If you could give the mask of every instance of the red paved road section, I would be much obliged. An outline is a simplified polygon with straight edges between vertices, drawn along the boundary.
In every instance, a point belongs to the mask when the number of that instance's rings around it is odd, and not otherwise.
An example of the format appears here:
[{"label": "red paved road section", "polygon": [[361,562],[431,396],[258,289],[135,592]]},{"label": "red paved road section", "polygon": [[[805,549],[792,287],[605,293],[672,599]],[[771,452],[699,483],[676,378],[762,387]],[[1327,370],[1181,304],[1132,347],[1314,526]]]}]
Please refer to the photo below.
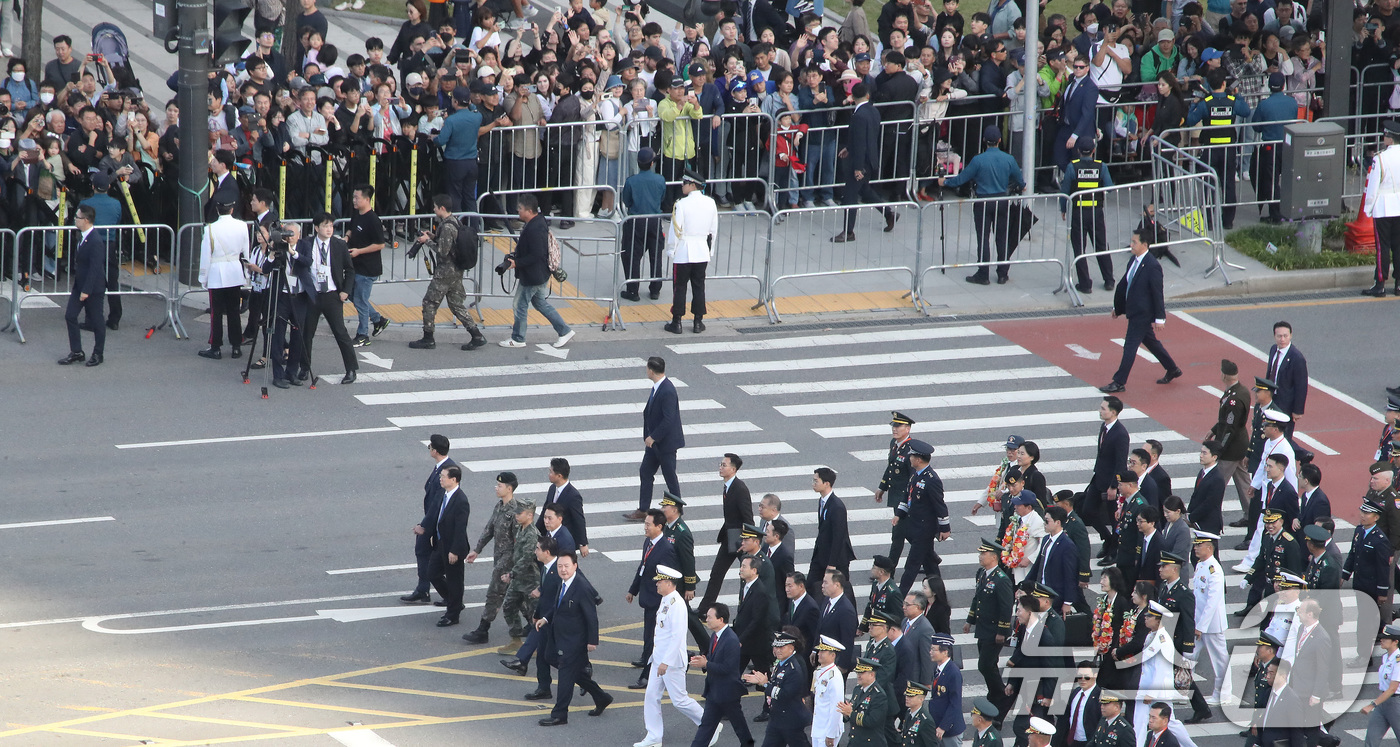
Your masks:
[{"label": "red paved road section", "polygon": [[[1164,372],[1161,367],[1138,356],[1125,392],[1119,395],[1127,406],[1137,408],[1164,425],[1199,443],[1216,419],[1219,399],[1198,388],[1201,384],[1221,388],[1219,363],[1225,357],[1240,365],[1240,379],[1251,387],[1254,375],[1264,375],[1265,363],[1232,343],[1172,316],[1160,338],[1185,374],[1168,385],[1155,384]],[[1324,487],[1337,517],[1353,523],[1368,481],[1367,467],[1372,463],[1381,425],[1369,416],[1343,401],[1312,387],[1309,393],[1301,430],[1340,454],[1332,457],[1318,452],[1315,462],[1324,472]],[[1122,348],[1111,340],[1124,337],[1126,322],[1104,314],[1099,316],[992,323],[986,327],[1093,386],[1109,383],[1121,360]],[[1096,361],[1078,355],[1067,345],[1077,345],[1102,356]],[[1234,506],[1233,487],[1227,490],[1227,509]]]}]

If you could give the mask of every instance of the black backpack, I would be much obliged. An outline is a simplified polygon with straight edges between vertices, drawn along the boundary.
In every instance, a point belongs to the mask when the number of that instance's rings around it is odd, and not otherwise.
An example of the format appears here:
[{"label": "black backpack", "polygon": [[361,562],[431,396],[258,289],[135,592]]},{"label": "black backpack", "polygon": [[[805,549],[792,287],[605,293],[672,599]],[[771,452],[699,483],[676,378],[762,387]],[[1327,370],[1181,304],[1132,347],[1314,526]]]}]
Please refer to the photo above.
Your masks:
[{"label": "black backpack", "polygon": [[473,269],[477,265],[479,256],[479,239],[477,231],[473,226],[458,221],[458,228],[452,254],[454,264],[458,270],[463,272]]}]

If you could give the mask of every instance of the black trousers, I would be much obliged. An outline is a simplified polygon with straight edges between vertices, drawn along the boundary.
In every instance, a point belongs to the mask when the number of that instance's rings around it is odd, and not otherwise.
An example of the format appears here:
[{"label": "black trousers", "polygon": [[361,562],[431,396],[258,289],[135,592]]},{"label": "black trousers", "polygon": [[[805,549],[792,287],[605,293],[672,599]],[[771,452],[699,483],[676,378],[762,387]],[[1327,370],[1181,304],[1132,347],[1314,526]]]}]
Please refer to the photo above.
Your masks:
[{"label": "black trousers", "polygon": [[92,355],[99,356],[104,354],[106,328],[103,313],[103,302],[105,293],[91,295],[85,300],[80,299],[80,291],[71,291],[65,314],[65,318],[70,344],[70,352],[77,353],[83,352],[78,318],[81,313],[86,312],[86,319],[93,329],[95,340]]},{"label": "black trousers", "polygon": [[[975,202],[973,206],[974,225],[979,263],[991,263],[991,246],[995,244],[997,262],[1004,262],[1008,257],[1008,241],[1009,219],[1011,205],[1009,201],[1004,200],[988,204],[982,201]],[[996,269],[997,277],[1007,277],[1009,273],[1009,264],[997,264]],[[989,264],[977,267],[976,276],[986,277],[989,273]],[[986,195],[989,197],[1001,195]]]},{"label": "black trousers", "polygon": [[677,496],[681,495],[676,468],[676,453],[674,449],[662,451],[652,447],[646,447],[639,471],[640,481],[639,510],[644,512],[650,509],[654,487],[654,480],[657,470],[660,469],[668,490]]},{"label": "black trousers", "polygon": [[914,585],[917,575],[921,572],[931,576],[940,575],[939,566],[941,560],[935,548],[936,536],[936,532],[926,534],[922,530],[909,533],[909,553],[900,582],[901,593],[907,595]]},{"label": "black trousers", "polygon": [[722,702],[707,699],[704,704],[702,719],[690,747],[707,747],[722,718],[727,719],[742,744],[754,741],[741,705],[741,700],[736,698],[730,701]]},{"label": "black trousers", "polygon": [[[304,345],[300,319],[296,313],[294,297],[286,293],[282,293],[277,296],[271,344],[272,371],[274,379],[289,379],[304,358]],[[428,586],[425,573],[426,560],[421,560],[420,565],[420,593],[426,593]],[[430,547],[426,554],[431,554]]]},{"label": "black trousers", "polygon": [[699,605],[698,610],[702,612],[715,602],[722,589],[723,583],[728,572],[739,558],[737,554],[728,552],[726,547],[721,547],[716,554],[710,573],[704,594]]},{"label": "black trousers", "polygon": [[[660,217],[630,218],[623,225],[621,257],[625,276],[629,281],[625,287],[626,292],[636,294],[639,290],[641,278],[649,279],[648,287],[651,293],[659,293],[663,283],[662,278],[663,240]],[[645,275],[642,270],[642,262],[644,255],[648,260]]]},{"label": "black trousers", "polygon": [[705,283],[705,274],[708,262],[673,263],[673,301],[671,310],[673,319],[678,320],[684,317],[687,293],[687,284],[693,291],[693,298],[691,302],[691,311],[697,321],[706,314]]},{"label": "black trousers", "polygon": [[569,706],[572,700],[575,685],[582,686],[594,700],[595,704],[607,697],[605,693],[586,672],[589,662],[586,652],[582,654],[567,654],[561,657],[556,656],[558,663],[558,685],[556,702],[551,715],[556,718],[567,719]]},{"label": "black trousers", "polygon": [[[540,176],[540,187],[545,188],[553,187],[557,190],[573,186],[575,150],[574,143],[549,144],[547,156],[542,164],[543,172]],[[556,199],[561,201],[561,214],[567,216],[572,214],[572,192],[548,191],[539,192],[541,214],[548,215],[553,208]]]},{"label": "black trousers", "polygon": [[[1102,207],[1070,207],[1070,229],[1072,246],[1075,257],[1079,257],[1084,253],[1085,237],[1089,237],[1095,251],[1106,251],[1110,249],[1107,240],[1105,214]],[[1107,283],[1113,278],[1113,265],[1109,255],[1100,255],[1096,258],[1102,279]],[[1087,260],[1076,260],[1075,265],[1079,285],[1091,285]]]},{"label": "black trousers", "polygon": [[1005,697],[1004,692],[1005,685],[1002,679],[999,666],[999,656],[1002,646],[996,643],[995,638],[984,639],[978,637],[977,642],[978,657],[977,664],[977,670],[982,676],[987,687],[989,698],[995,704]]},{"label": "black trousers", "polygon": [[426,533],[415,537],[415,557],[417,565],[418,582],[413,593],[417,595],[427,595],[432,580],[431,571],[431,559],[434,553],[428,533]]},{"label": "black trousers", "polygon": [[319,293],[314,304],[307,302],[302,330],[304,354],[302,360],[303,370],[309,372],[311,367],[313,343],[320,318],[325,318],[340,351],[345,371],[357,370],[358,366],[349,335],[345,327],[343,316],[343,305],[338,292]]},{"label": "black trousers", "polygon": [[[845,174],[845,178],[841,193],[841,202],[848,207],[845,218],[845,234],[853,234],[857,216],[857,209],[850,207],[862,203],[874,203],[880,201],[880,197],[876,192],[870,182],[871,174],[863,174],[863,179],[856,179],[852,170],[842,160],[841,167]],[[892,212],[888,207],[881,211],[887,218]]]},{"label": "black trousers", "polygon": [[[123,307],[122,296],[110,292],[106,294],[108,312],[106,321],[109,323],[117,323],[123,318]],[[109,284],[108,291],[113,291],[117,290],[116,284]]]},{"label": "black trousers", "polygon": [[668,184],[663,199],[661,208],[663,212],[670,212],[675,202],[681,195],[681,181],[688,162],[683,159],[679,159],[662,156],[661,161],[661,173]]},{"label": "black trousers", "polygon": [[1118,370],[1113,377],[1113,381],[1122,385],[1126,384],[1140,346],[1144,347],[1157,358],[1167,372],[1178,371],[1177,365],[1155,334],[1152,318],[1129,319],[1123,347],[1123,356]]},{"label": "black trousers", "polygon": [[1237,193],[1235,179],[1237,168],[1238,149],[1233,147],[1215,147],[1208,151],[1206,161],[1211,170],[1216,174],[1222,200],[1221,211],[1223,227],[1229,230],[1233,225],[1236,209]]},{"label": "black trousers", "polygon": [[907,526],[907,522],[902,522],[892,527],[891,536],[891,543],[888,555],[893,561],[897,567],[903,554],[906,542]]},{"label": "black trousers", "polygon": [[762,747],[810,747],[811,743],[806,733],[806,725],[800,724],[785,724],[779,719],[771,719],[768,723]]},{"label": "black trousers", "polygon": [[209,289],[210,309],[210,334],[208,342],[212,348],[219,348],[223,345],[225,324],[231,347],[241,347],[241,330],[239,309],[241,304],[241,288],[236,287]]},{"label": "black trousers", "polygon": [[444,550],[433,553],[430,563],[432,584],[446,603],[444,616],[456,621],[464,607],[463,601],[464,591],[464,559],[459,557],[457,563],[449,563]]},{"label": "black trousers", "polygon": [[478,178],[478,160],[474,158],[467,159],[443,159],[447,194],[456,200],[457,210],[472,212],[477,211],[476,194]]},{"label": "black trousers", "polygon": [[1105,512],[1104,499],[1104,492],[1088,485],[1084,492],[1085,496],[1081,505],[1077,507],[1086,525],[1091,526],[1098,532],[1101,541],[1107,545],[1113,539],[1113,530],[1109,520],[1112,512]]},{"label": "black trousers", "polygon": [[254,330],[260,330],[260,326],[269,321],[269,301],[271,297],[271,291],[266,289],[261,291],[254,291],[250,292],[248,318],[243,330],[242,337],[246,339],[252,337]]},{"label": "black trousers", "polygon": [[[1373,218],[1373,222],[1377,248],[1376,257],[1377,264],[1376,271],[1376,282],[1383,284],[1391,274],[1393,270],[1400,273],[1400,217],[1385,217],[1383,218]],[[1400,274],[1397,275],[1397,281],[1400,282]]]},{"label": "black trousers", "polygon": [[545,662],[544,653],[541,647],[544,637],[540,631],[533,628],[533,619],[530,623],[530,633],[516,653],[517,660],[528,665],[532,655],[535,659],[538,691],[546,692],[550,690],[552,683],[552,679],[549,665]]},{"label": "black trousers", "polygon": [[[655,619],[658,611],[658,607],[648,607],[642,606],[643,619],[643,647],[640,660],[644,662],[649,662],[654,649],[654,635]],[[644,579],[643,583],[647,583]]]},{"label": "black trousers", "polygon": [[1280,198],[1279,173],[1281,162],[1281,150],[1277,144],[1260,145],[1254,156],[1256,174],[1254,182],[1258,199],[1268,202],[1268,213],[1271,219],[1279,220],[1282,216],[1280,203],[1276,201]]}]

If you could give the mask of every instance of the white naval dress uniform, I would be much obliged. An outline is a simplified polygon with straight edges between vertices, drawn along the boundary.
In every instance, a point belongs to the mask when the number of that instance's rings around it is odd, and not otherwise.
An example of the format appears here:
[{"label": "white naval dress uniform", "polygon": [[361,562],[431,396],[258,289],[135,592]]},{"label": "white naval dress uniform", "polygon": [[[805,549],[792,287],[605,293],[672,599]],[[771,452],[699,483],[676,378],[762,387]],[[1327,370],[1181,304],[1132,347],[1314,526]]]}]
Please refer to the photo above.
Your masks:
[{"label": "white naval dress uniform", "polygon": [[1232,694],[1228,654],[1225,637],[1227,622],[1224,598],[1225,594],[1225,582],[1223,569],[1215,556],[1196,564],[1192,585],[1196,607],[1195,626],[1201,633],[1198,652],[1203,650],[1208,654],[1216,680],[1209,700],[1218,702],[1228,700]]},{"label": "white naval dress uniform", "polygon": [[[1366,732],[1365,747],[1380,747],[1388,731],[1393,731],[1396,736],[1400,738],[1400,692],[1374,708],[1369,716]],[[1386,692],[1396,677],[1400,677],[1400,649],[1395,652],[1386,653],[1382,658],[1378,673],[1379,693]],[[1379,694],[1372,701],[1379,698]]]},{"label": "white naval dress uniform", "polygon": [[839,743],[844,727],[843,717],[837,709],[837,705],[846,698],[845,677],[834,663],[818,670],[813,675],[812,689],[814,694],[811,739],[812,747],[827,747],[826,739],[830,738]]},{"label": "white naval dress uniform", "polygon": [[[663,690],[670,698],[674,706],[698,726],[703,715],[703,709],[687,692],[686,676],[688,661],[685,641],[688,621],[687,608],[681,594],[676,590],[662,598],[655,619],[655,631],[650,673],[644,700],[644,719],[647,732],[644,741],[661,743],[664,729],[661,705]],[[668,668],[663,675],[657,671],[660,664],[665,664]]]},{"label": "white naval dress uniform", "polygon": [[[1374,222],[1377,251],[1377,263],[1376,282],[1381,283],[1385,282],[1384,271],[1394,256],[1396,245],[1400,243],[1400,146],[1393,145],[1376,154],[1367,176],[1364,194],[1364,209]],[[1400,279],[1400,266],[1394,272]]]},{"label": "white naval dress uniform", "polygon": [[1137,744],[1146,744],[1147,724],[1150,707],[1142,702],[1146,697],[1154,701],[1162,700],[1173,704],[1173,710],[1168,729],[1177,739],[1180,747],[1196,747],[1185,726],[1177,717],[1178,706],[1184,698],[1175,690],[1174,677],[1175,663],[1177,656],[1171,636],[1164,628],[1159,628],[1156,632],[1150,633],[1141,655],[1143,661],[1133,715]]},{"label": "white naval dress uniform", "polygon": [[[1288,457],[1288,465],[1285,470],[1283,479],[1297,491],[1296,457],[1292,446],[1285,437],[1281,437],[1276,441],[1266,440],[1261,448],[1261,459],[1251,481],[1251,486],[1259,497],[1262,507],[1267,508],[1264,498],[1269,481],[1266,475],[1265,466],[1268,456],[1275,453]],[[1262,510],[1256,521],[1256,527],[1246,555],[1236,567],[1237,570],[1252,566],[1261,548],[1263,532]],[[1291,531],[1291,527],[1285,527],[1285,531]]]}]

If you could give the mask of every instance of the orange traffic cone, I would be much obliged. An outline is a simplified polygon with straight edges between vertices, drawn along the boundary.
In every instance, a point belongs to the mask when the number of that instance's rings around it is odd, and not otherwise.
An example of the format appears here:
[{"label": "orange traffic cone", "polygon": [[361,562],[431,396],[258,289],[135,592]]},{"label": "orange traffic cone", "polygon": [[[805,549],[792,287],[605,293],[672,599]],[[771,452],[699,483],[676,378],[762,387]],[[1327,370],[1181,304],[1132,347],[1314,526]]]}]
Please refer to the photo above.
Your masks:
[{"label": "orange traffic cone", "polygon": [[1363,198],[1357,218],[1353,221],[1347,224],[1345,235],[1345,247],[1348,252],[1356,254],[1374,254],[1376,250],[1376,243],[1373,219],[1367,214]]}]

